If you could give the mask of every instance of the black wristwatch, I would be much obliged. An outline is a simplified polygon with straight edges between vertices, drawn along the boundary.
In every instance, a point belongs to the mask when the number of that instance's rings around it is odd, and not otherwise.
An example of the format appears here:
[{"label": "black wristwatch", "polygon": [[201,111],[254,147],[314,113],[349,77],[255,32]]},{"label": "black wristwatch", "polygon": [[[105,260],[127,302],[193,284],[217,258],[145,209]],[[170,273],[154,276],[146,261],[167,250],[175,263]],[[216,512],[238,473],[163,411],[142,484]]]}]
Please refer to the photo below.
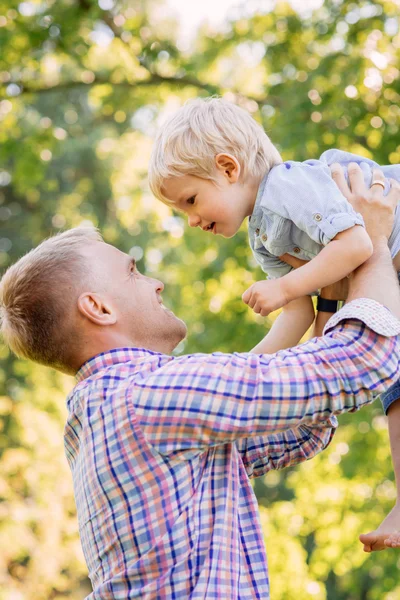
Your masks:
[{"label": "black wristwatch", "polygon": [[326,299],[319,296],[318,295],[317,306],[317,310],[323,312],[333,313],[337,312],[338,308],[338,302],[340,301]]}]

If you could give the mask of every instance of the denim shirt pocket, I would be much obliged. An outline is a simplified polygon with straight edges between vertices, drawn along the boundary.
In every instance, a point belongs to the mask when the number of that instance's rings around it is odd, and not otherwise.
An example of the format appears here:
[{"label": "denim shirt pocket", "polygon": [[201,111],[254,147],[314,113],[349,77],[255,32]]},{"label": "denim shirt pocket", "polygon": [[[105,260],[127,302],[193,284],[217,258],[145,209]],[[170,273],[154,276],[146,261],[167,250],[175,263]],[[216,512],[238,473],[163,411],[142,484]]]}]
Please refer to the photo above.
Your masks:
[{"label": "denim shirt pocket", "polygon": [[293,246],[291,238],[291,230],[292,222],[274,213],[271,219],[270,217],[270,228],[268,238],[265,242],[265,246],[268,251],[275,256],[279,256],[291,250]]},{"label": "denim shirt pocket", "polygon": [[266,242],[269,236],[270,224],[268,216],[263,213],[257,220],[256,224],[253,228],[254,233],[253,242],[253,249],[258,252],[261,249],[268,249]]}]

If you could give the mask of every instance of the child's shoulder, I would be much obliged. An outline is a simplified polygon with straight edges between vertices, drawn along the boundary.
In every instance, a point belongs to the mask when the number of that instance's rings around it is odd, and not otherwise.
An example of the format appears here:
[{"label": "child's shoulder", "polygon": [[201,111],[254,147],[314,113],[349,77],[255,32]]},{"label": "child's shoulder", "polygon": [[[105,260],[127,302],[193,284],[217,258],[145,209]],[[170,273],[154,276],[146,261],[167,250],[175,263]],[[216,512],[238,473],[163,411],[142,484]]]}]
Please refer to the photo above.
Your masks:
[{"label": "child's shoulder", "polygon": [[365,163],[375,167],[380,166],[372,159],[364,156],[334,148],[324,151],[318,159],[308,159],[304,161],[287,160],[273,167],[270,172],[270,175],[277,176],[289,175],[289,170],[292,176],[301,176],[302,173],[309,173],[311,167],[316,167],[324,171],[334,163],[338,163],[346,167],[350,162],[354,162],[358,164]]},{"label": "child's shoulder", "polygon": [[273,167],[267,175],[265,189],[270,191],[273,189],[283,187],[287,189],[308,186],[313,182],[317,182],[320,180],[326,185],[328,178],[331,179],[330,168],[327,162],[320,159],[310,159],[300,162],[301,161],[288,160]]},{"label": "child's shoulder", "polygon": [[341,205],[348,202],[342,195],[331,176],[330,163],[320,157],[320,159],[311,159],[301,162],[288,160],[272,168],[267,177],[261,193],[261,207],[265,210],[280,214],[293,220],[296,212],[312,211],[318,213],[317,207],[323,208],[332,204]]},{"label": "child's shoulder", "polygon": [[380,166],[374,161],[366,157],[337,149],[329,149],[323,153],[318,159],[308,159],[304,161],[300,161],[288,160],[277,165],[272,168],[267,176],[265,189],[270,191],[277,187],[294,188],[300,188],[320,184],[328,187],[332,186],[336,187],[331,177],[330,166],[334,163],[339,163],[342,167],[347,167],[349,163],[353,162],[364,166],[368,169]]}]

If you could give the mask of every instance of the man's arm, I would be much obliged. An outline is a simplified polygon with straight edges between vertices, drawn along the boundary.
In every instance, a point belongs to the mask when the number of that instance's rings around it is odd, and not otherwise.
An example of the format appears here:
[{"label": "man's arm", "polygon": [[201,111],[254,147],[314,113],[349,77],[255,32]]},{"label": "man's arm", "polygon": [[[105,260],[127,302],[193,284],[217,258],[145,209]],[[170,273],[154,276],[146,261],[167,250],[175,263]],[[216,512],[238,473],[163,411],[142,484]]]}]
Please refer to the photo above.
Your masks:
[{"label": "man's arm", "polygon": [[141,377],[130,392],[136,416],[148,439],[162,453],[168,454],[188,450],[203,451],[211,446],[232,442],[248,437],[273,434],[302,425],[316,426],[337,414],[354,410],[370,402],[396,379],[400,361],[400,350],[396,336],[400,331],[400,323],[384,308],[372,300],[359,299],[335,315],[337,321],[322,338],[317,338],[295,348],[281,351],[274,355],[235,354],[192,355],[174,358],[157,371]]},{"label": "man's arm", "polygon": [[[390,235],[391,227],[384,231],[381,226],[379,219],[390,221],[387,217],[397,203],[399,192],[399,185],[396,181],[391,182],[391,190],[387,197],[383,199],[383,193],[380,186],[373,186],[368,199],[363,193],[363,186],[364,180],[361,171],[357,165],[349,165],[349,177],[352,182],[352,193],[349,189],[339,165],[332,165],[332,174],[338,186],[357,211],[363,214],[367,229],[370,234],[375,246],[378,246],[378,250],[372,258],[379,263],[379,252],[383,255],[386,265],[383,274],[384,278],[383,285],[390,279],[394,270],[387,254],[387,245],[386,240]],[[376,530],[360,536],[360,540],[363,544],[365,553],[384,549],[388,547],[399,548],[400,544],[400,414],[399,382],[386,392],[383,402],[385,408],[388,412],[389,433],[392,458],[396,482],[397,494],[396,503],[388,515]],[[391,308],[395,302],[394,311],[399,309],[397,295],[384,295],[381,301]],[[383,173],[374,169],[373,180],[384,180]],[[366,265],[365,279],[371,276],[370,265]],[[353,286],[351,293],[358,293],[358,286]],[[377,282],[377,289],[381,284],[381,278]]]}]

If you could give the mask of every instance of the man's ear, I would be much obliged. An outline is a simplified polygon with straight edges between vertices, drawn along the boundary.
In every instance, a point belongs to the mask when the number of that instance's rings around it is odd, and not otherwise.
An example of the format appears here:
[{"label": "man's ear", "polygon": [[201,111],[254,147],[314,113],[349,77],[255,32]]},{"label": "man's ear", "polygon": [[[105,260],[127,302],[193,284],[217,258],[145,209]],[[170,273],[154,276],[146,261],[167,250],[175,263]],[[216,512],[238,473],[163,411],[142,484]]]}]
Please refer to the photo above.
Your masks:
[{"label": "man's ear", "polygon": [[98,294],[86,292],[82,294],[78,299],[78,309],[81,314],[95,324],[106,326],[115,324],[117,320],[115,312],[109,304]]},{"label": "man's ear", "polygon": [[228,179],[229,183],[236,183],[239,179],[241,171],[240,165],[237,159],[232,155],[224,153],[221,153],[215,156],[215,163],[217,170],[223,174]]}]

